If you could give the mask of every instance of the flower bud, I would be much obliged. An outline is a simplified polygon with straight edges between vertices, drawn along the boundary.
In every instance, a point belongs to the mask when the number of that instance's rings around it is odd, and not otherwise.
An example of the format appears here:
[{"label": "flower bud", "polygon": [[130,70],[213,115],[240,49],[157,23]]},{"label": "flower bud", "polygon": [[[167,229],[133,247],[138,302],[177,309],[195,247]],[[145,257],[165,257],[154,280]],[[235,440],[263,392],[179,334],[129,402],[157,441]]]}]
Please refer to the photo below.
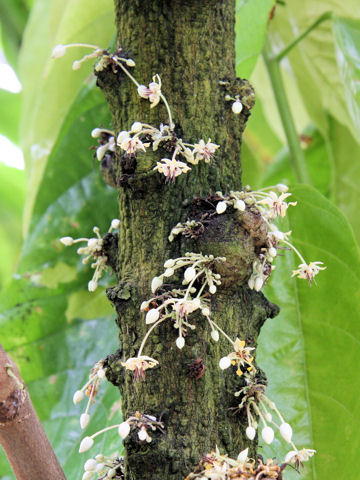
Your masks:
[{"label": "flower bud", "polygon": [[154,309],[154,308],[148,311],[145,318],[145,323],[147,324],[151,324],[157,321],[160,315],[158,309]]},{"label": "flower bud", "polygon": [[145,427],[143,427],[139,430],[138,435],[139,440],[143,441],[146,440],[147,436],[147,433]]},{"label": "flower bud", "polygon": [[182,349],[184,347],[185,343],[185,339],[181,336],[176,339],[176,346],[180,349]]},{"label": "flower bud", "polygon": [[272,428],[268,426],[267,426],[263,428],[262,433],[262,437],[266,444],[271,444],[274,438],[274,432]]},{"label": "flower bud", "polygon": [[107,478],[114,478],[116,475],[116,469],[114,468],[110,469],[109,469],[107,473]]},{"label": "flower bud", "polygon": [[105,468],[105,463],[101,463],[103,462],[99,463],[98,463],[95,469],[95,472],[99,474],[103,473]]},{"label": "flower bud", "polygon": [[219,215],[220,214],[224,213],[227,208],[227,205],[225,201],[220,201],[216,206],[216,211]]},{"label": "flower bud", "polygon": [[75,392],[73,396],[73,402],[75,405],[82,401],[84,397],[84,393],[81,391],[79,390]]},{"label": "flower bud", "polygon": [[175,261],[173,259],[169,259],[167,260],[166,260],[164,264],[164,268],[170,268],[174,266],[175,265]]},{"label": "flower bud", "polygon": [[290,443],[292,438],[292,427],[287,423],[282,423],[280,426],[280,433],[285,440]]},{"label": "flower bud", "polygon": [[140,311],[145,311],[148,307],[149,306],[149,302],[147,301],[143,301],[140,307]]},{"label": "flower bud", "polygon": [[268,254],[272,257],[276,257],[277,253],[277,249],[273,247],[272,247],[268,250]]},{"label": "flower bud", "polygon": [[141,122],[134,122],[131,127],[131,132],[135,133],[139,133],[142,129],[142,125]]},{"label": "flower bud", "polygon": [[98,239],[96,238],[90,238],[87,243],[88,247],[91,249],[95,249],[98,245]]},{"label": "flower bud", "polygon": [[196,271],[194,267],[189,267],[185,270],[184,275],[184,277],[187,282],[191,282],[194,278],[196,275]]},{"label": "flower bud", "polygon": [[134,60],[132,59],[126,59],[126,63],[128,67],[135,67],[135,65],[136,65]]},{"label": "flower bud", "polygon": [[213,340],[217,342],[219,339],[219,332],[216,330],[212,330],[211,332],[211,336]]},{"label": "flower bud", "polygon": [[144,85],[139,85],[137,88],[137,89],[139,96],[143,98],[147,98],[148,88]]},{"label": "flower bud", "polygon": [[248,457],[248,448],[246,448],[246,449],[240,452],[237,458],[238,461],[243,464],[247,462],[246,461]]},{"label": "flower bud", "polygon": [[118,229],[120,226],[120,220],[118,219],[113,219],[111,223],[111,229]]},{"label": "flower bud", "polygon": [[201,311],[204,316],[208,316],[210,315],[210,311],[209,308],[206,307],[201,310]]},{"label": "flower bud", "polygon": [[99,454],[95,456],[95,460],[98,462],[103,462],[104,460],[104,456],[103,454]]},{"label": "flower bud", "polygon": [[231,363],[231,361],[229,357],[222,357],[219,362],[219,365],[220,369],[224,370],[230,367]]},{"label": "flower bud", "polygon": [[96,281],[91,280],[91,281],[88,282],[88,290],[91,292],[95,291],[98,285]]},{"label": "flower bud", "polygon": [[239,199],[235,201],[234,208],[237,209],[241,211],[245,211],[246,207],[246,205],[244,201]]},{"label": "flower bud", "polygon": [[214,285],[210,285],[209,290],[209,291],[211,294],[215,294],[217,290],[216,286]]},{"label": "flower bud", "polygon": [[95,459],[89,459],[85,462],[84,466],[84,470],[87,471],[95,471],[95,469],[97,465],[97,463]]},{"label": "flower bud", "polygon": [[272,416],[270,412],[266,412],[265,415],[265,417],[266,421],[271,422],[272,420]]},{"label": "flower bud", "polygon": [[82,413],[80,417],[80,423],[81,429],[85,429],[88,425],[90,421],[90,415],[86,413]]},{"label": "flower bud", "polygon": [[118,429],[118,433],[121,438],[124,439],[129,435],[131,427],[130,426],[128,422],[123,422],[119,425]]},{"label": "flower bud", "polygon": [[246,429],[246,436],[251,440],[253,440],[255,438],[256,432],[255,428],[251,426],[248,426]]},{"label": "flower bud", "polygon": [[276,185],[276,189],[280,192],[282,193],[286,193],[288,190],[289,189],[287,185],[279,183],[279,184]]},{"label": "flower bud", "polygon": [[72,65],[72,69],[75,70],[79,70],[81,66],[81,62],[77,60],[75,60]]},{"label": "flower bud", "polygon": [[103,158],[105,154],[108,149],[108,145],[106,144],[98,147],[96,151],[96,156],[99,162],[100,161],[103,159]]},{"label": "flower bud", "polygon": [[169,277],[171,277],[174,273],[174,269],[172,268],[167,268],[164,273],[163,275],[168,278]]},{"label": "flower bud", "polygon": [[50,57],[54,59],[59,58],[65,55],[66,51],[66,47],[63,45],[60,44],[55,46]]},{"label": "flower bud", "polygon": [[249,288],[253,290],[255,285],[254,277],[253,275],[249,278],[248,283]]},{"label": "flower bud", "polygon": [[232,110],[234,114],[240,114],[243,108],[243,107],[242,103],[238,100],[232,104]]},{"label": "flower bud", "polygon": [[106,370],[104,368],[100,368],[97,372],[97,377],[100,379],[104,379],[106,375]]},{"label": "flower bud", "polygon": [[96,128],[91,131],[91,135],[93,138],[97,138],[100,137],[101,133],[102,133],[102,129],[98,128]]},{"label": "flower bud", "polygon": [[156,291],[163,283],[162,279],[159,277],[154,277],[152,280],[151,285],[151,289],[152,293],[155,293]]},{"label": "flower bud", "polygon": [[69,236],[65,237],[60,238],[60,242],[66,246],[71,246],[74,242],[73,238]]},{"label": "flower bud", "polygon": [[79,449],[79,453],[82,453],[88,450],[93,446],[94,442],[94,441],[91,437],[87,436],[81,441]]},{"label": "flower bud", "polygon": [[255,282],[255,289],[256,291],[260,291],[263,285],[263,280],[260,276],[256,277]]},{"label": "flower bud", "polygon": [[92,471],[87,471],[83,474],[82,479],[83,480],[89,480],[93,479],[94,475],[94,472]]}]

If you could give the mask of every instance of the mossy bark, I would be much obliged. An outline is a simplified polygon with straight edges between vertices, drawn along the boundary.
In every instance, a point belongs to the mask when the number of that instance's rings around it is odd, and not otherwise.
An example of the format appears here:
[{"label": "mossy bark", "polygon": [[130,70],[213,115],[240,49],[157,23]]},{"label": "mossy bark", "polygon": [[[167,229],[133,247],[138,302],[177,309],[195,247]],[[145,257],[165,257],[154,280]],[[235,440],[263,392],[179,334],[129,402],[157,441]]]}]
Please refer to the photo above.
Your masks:
[{"label": "mossy bark", "polygon": [[[259,241],[249,228],[246,214],[239,216],[233,210],[222,216],[212,215],[200,239],[168,241],[169,232],[176,223],[192,216],[194,198],[205,198],[219,190],[225,192],[241,189],[241,137],[254,100],[253,89],[247,81],[236,78],[234,40],[235,0],[201,0],[193,1],[167,0],[115,0],[118,45],[137,63],[132,72],[141,84],[148,84],[155,73],[161,76],[163,92],[167,98],[173,113],[176,134],[188,143],[197,143],[202,138],[220,145],[212,162],[192,166],[191,172],[180,176],[173,185],[165,183],[163,176],[152,171],[156,161],[164,157],[170,158],[172,152],[148,152],[130,163],[124,156],[118,156],[115,168],[119,194],[119,207],[121,224],[117,269],[118,285],[107,292],[116,309],[119,332],[119,351],[108,358],[108,377],[121,390],[123,418],[137,411],[163,418],[165,434],[152,432],[153,441],[149,444],[139,442],[135,433],[125,440],[126,479],[137,480],[151,479],[180,480],[192,471],[203,455],[218,446],[221,451],[234,455],[250,444],[245,435],[246,422],[244,414],[232,415],[238,402],[232,394],[244,384],[232,368],[225,372],[218,369],[219,358],[232,350],[224,340],[213,342],[203,316],[193,314],[197,328],[187,334],[185,348],[181,351],[175,346],[176,332],[172,324],[161,324],[149,339],[144,353],[158,360],[161,366],[146,371],[146,381],[135,382],[132,375],[121,366],[120,361],[135,356],[147,329],[139,308],[142,301],[151,297],[150,284],[153,277],[162,273],[164,260],[181,256],[188,250],[227,257],[228,261],[222,272],[223,285],[213,297],[211,307],[213,318],[231,337],[244,339],[249,346],[256,346],[259,331],[266,318],[275,316],[277,309],[262,294],[250,291],[246,282]],[[114,73],[110,68],[98,74],[98,83],[104,93],[112,113],[115,131],[128,130],[133,122],[140,121],[157,126],[169,120],[163,103],[150,110],[148,101],[140,98],[133,83],[120,72]],[[244,105],[241,115],[233,115],[230,102],[225,101],[225,94],[239,95]],[[190,373],[189,366],[200,357],[206,366],[204,374],[197,381]]]}]

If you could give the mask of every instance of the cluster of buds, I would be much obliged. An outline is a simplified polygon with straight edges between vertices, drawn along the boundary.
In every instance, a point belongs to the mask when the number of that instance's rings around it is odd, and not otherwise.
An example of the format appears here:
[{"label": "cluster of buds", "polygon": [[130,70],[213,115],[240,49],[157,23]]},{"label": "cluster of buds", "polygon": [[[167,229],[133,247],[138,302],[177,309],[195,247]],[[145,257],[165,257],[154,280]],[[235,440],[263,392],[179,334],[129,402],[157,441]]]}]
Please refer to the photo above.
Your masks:
[{"label": "cluster of buds", "polygon": [[268,459],[265,464],[260,457],[257,464],[254,459],[248,459],[248,449],[241,451],[236,460],[225,455],[221,455],[217,447],[216,450],[206,455],[202,460],[194,472],[189,474],[185,480],[197,479],[200,480],[206,480],[210,479],[223,480],[233,479],[240,480],[282,479],[282,472],[287,464],[279,465],[272,459]]},{"label": "cluster of buds", "polygon": [[137,431],[137,436],[139,441],[144,442],[150,443],[152,439],[148,432],[150,430],[154,431],[158,429],[162,433],[164,433],[164,424],[156,419],[158,418],[151,415],[144,414],[137,412],[132,416],[130,416],[127,420],[120,424],[118,428],[118,432],[121,438],[124,439],[129,435],[131,431]]},{"label": "cluster of buds", "polygon": [[85,429],[90,421],[89,409],[92,402],[94,403],[97,394],[99,389],[100,384],[106,377],[106,370],[103,366],[103,361],[98,361],[90,371],[89,379],[85,385],[81,389],[76,391],[73,396],[73,402],[75,405],[82,401],[86,395],[88,398],[88,402],[84,413],[81,414],[80,419],[80,423],[81,429]]},{"label": "cluster of buds", "polygon": [[124,479],[124,461],[123,457],[107,456],[102,454],[98,454],[93,458],[87,460],[84,465],[84,469],[85,471],[82,477],[82,480],[92,480],[96,479],[100,480],[111,479]]},{"label": "cluster of buds", "polygon": [[204,231],[204,227],[203,223],[194,220],[190,220],[183,223],[177,223],[172,229],[168,238],[169,242],[173,242],[177,235],[182,234],[186,238],[196,239]]},{"label": "cluster of buds", "polygon": [[[70,246],[77,243],[86,242],[88,246],[78,248],[77,253],[80,255],[85,255],[85,257],[82,261],[83,264],[87,264],[91,259],[93,262],[91,268],[95,269],[92,279],[88,284],[88,290],[92,292],[96,290],[98,282],[102,275],[104,270],[108,268],[107,259],[103,249],[103,238],[100,234],[99,228],[95,226],[92,231],[96,234],[96,238],[82,238],[74,239],[70,236],[62,237],[59,241],[66,246]],[[112,231],[120,227],[120,220],[114,218],[107,233],[112,233]]]},{"label": "cluster of buds", "polygon": [[[270,444],[273,442],[275,434],[274,430],[270,425],[274,426],[280,433],[281,437],[288,443],[290,443],[293,449],[285,457],[284,463],[292,463],[298,466],[309,459],[315,452],[315,450],[307,449],[298,450],[292,439],[293,433],[291,425],[285,421],[283,416],[278,409],[275,403],[264,394],[266,386],[262,383],[258,383],[256,378],[246,378],[247,385],[235,393],[236,397],[242,396],[240,404],[238,406],[238,412],[245,408],[246,410],[248,425],[246,429],[246,435],[251,441],[255,438],[258,427],[258,423],[254,417],[258,417],[263,425],[261,432],[261,436],[265,443]],[[277,423],[273,418],[274,413],[278,421]]]},{"label": "cluster of buds", "polygon": [[280,217],[285,217],[289,206],[296,206],[297,202],[286,202],[285,200],[292,194],[288,193],[288,187],[282,183],[275,186],[268,187],[253,192],[248,185],[243,191],[237,192],[231,191],[229,195],[224,195],[220,192],[215,193],[220,199],[216,205],[216,212],[221,215],[230,206],[239,211],[244,211],[248,208],[254,208],[260,213],[262,218],[268,227],[268,232],[266,242],[266,246],[262,248],[254,262],[252,268],[252,273],[248,281],[249,287],[259,292],[268,279],[274,267],[273,263],[277,255],[279,247],[293,250],[300,259],[301,263],[297,270],[293,271],[292,275],[302,279],[307,279],[309,284],[320,271],[325,269],[322,262],[313,262],[307,263],[301,254],[288,238],[291,232],[281,232],[273,222]]},{"label": "cluster of buds", "polygon": [[238,95],[235,96],[235,98],[230,96],[231,95],[226,95],[225,98],[226,101],[231,101],[233,102],[231,108],[232,108],[232,112],[237,115],[241,113],[243,109],[243,105],[240,100],[240,96]]}]

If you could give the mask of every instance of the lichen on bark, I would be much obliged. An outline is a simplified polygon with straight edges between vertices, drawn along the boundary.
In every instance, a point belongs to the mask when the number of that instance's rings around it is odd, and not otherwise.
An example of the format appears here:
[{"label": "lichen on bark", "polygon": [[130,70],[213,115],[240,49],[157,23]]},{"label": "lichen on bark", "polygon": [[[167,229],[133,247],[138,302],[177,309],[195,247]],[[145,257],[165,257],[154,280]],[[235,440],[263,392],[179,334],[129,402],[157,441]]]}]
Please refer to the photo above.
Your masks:
[{"label": "lichen on bark", "polygon": [[[224,216],[214,216],[199,238],[190,241],[180,237],[170,244],[168,238],[172,226],[191,217],[193,199],[206,198],[217,191],[227,192],[241,189],[241,137],[254,100],[253,90],[248,81],[236,78],[234,40],[235,0],[215,1],[115,0],[117,36],[117,42],[136,63],[134,74],[140,83],[148,84],[154,74],[159,74],[174,117],[176,134],[190,144],[209,139],[220,145],[213,161],[192,166],[191,172],[180,176],[174,184],[166,184],[160,174],[151,172],[155,162],[170,155],[160,148],[158,152],[148,152],[136,161],[131,170],[119,153],[114,168],[119,195],[119,216],[121,223],[116,271],[118,285],[108,290],[108,297],[116,308],[119,331],[119,351],[107,358],[108,378],[120,389],[124,419],[137,410],[162,419],[166,426],[165,434],[154,432],[151,444],[140,443],[134,434],[125,440],[126,480],[160,479],[165,480],[180,480],[192,471],[203,455],[218,446],[221,451],[234,455],[249,445],[252,457],[256,455],[254,443],[245,437],[246,420],[243,414],[234,415],[232,408],[238,404],[233,394],[245,383],[231,371],[222,372],[218,367],[219,358],[229,352],[229,346],[221,339],[217,344],[211,340],[209,329],[203,316],[194,314],[197,330],[188,332],[185,348],[181,351],[175,346],[176,332],[171,324],[161,324],[150,338],[143,353],[159,360],[160,366],[146,372],[146,381],[134,382],[132,375],[121,366],[121,361],[135,356],[147,329],[139,307],[142,301],[151,297],[150,286],[152,277],[162,273],[165,259],[178,257],[189,251],[228,257],[222,272],[223,285],[211,299],[212,318],[232,337],[244,339],[249,346],[255,346],[260,329],[265,320],[276,315],[278,308],[268,302],[262,294],[249,290],[246,283],[259,239],[249,231],[249,219],[230,209]],[[168,121],[166,110],[162,104],[151,110],[147,101],[139,97],[131,81],[120,72],[115,73],[110,68],[98,73],[98,84],[103,91],[112,114],[115,131],[128,130],[133,122],[140,121],[157,126]],[[233,115],[230,103],[225,101],[225,94],[238,95],[243,99],[244,107],[240,115]],[[207,367],[201,378],[195,379],[188,369],[200,357]]]}]

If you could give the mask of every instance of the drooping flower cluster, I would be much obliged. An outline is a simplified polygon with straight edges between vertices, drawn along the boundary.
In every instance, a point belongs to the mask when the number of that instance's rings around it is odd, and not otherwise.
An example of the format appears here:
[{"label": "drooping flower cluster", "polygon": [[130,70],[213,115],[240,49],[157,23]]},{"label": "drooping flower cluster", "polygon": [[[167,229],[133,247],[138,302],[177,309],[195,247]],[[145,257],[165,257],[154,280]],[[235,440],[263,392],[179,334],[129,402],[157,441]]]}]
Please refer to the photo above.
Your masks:
[{"label": "drooping flower cluster", "polygon": [[[259,418],[263,426],[261,431],[261,435],[265,443],[270,444],[273,442],[275,433],[271,425],[275,427],[286,442],[290,443],[293,448],[285,457],[284,463],[297,463],[297,469],[298,464],[308,460],[315,452],[315,450],[305,449],[299,451],[292,440],[293,431],[291,425],[285,421],[276,404],[265,395],[265,391],[266,385],[260,382],[255,378],[246,377],[247,385],[235,393],[235,397],[241,397],[241,401],[238,407],[238,411],[245,409],[247,417],[248,423],[246,430],[247,437],[251,440],[255,438],[258,427],[258,423],[254,417]],[[273,418],[271,411],[274,412],[278,420],[278,424]],[[302,460],[298,462],[300,456]]]},{"label": "drooping flower cluster", "polygon": [[259,291],[263,287],[275,267],[272,265],[278,253],[279,248],[292,249],[302,262],[297,270],[294,270],[292,276],[296,276],[299,278],[306,279],[310,282],[320,271],[325,269],[322,262],[311,262],[307,264],[303,257],[293,244],[287,239],[292,232],[281,232],[273,222],[280,217],[285,217],[289,206],[296,206],[297,202],[289,202],[285,201],[291,194],[287,193],[288,187],[282,183],[275,186],[269,187],[257,191],[253,191],[247,186],[243,191],[237,192],[232,191],[229,195],[224,195],[220,192],[215,193],[220,199],[216,205],[216,212],[221,215],[230,206],[239,211],[244,211],[248,208],[256,209],[261,215],[268,228],[268,232],[266,242],[266,246],[261,249],[257,259],[253,261],[252,273],[248,281],[249,288]]},{"label": "drooping flower cluster", "polygon": [[90,371],[89,378],[88,382],[79,390],[75,391],[73,398],[73,402],[75,405],[82,401],[86,395],[88,398],[88,402],[84,413],[81,414],[80,419],[80,425],[82,429],[86,428],[90,421],[89,409],[92,402],[95,403],[95,399],[99,389],[100,384],[106,377],[106,369],[103,365],[103,361],[98,361]]},{"label": "drooping flower cluster", "polygon": [[123,457],[111,456],[107,456],[102,454],[98,454],[93,458],[87,460],[84,465],[84,469],[85,471],[82,477],[82,480],[93,480],[97,478],[98,480],[113,479],[124,479],[124,461]]},{"label": "drooping flower cluster", "polygon": [[[107,257],[103,249],[103,238],[100,234],[99,228],[95,226],[92,231],[96,234],[96,238],[82,238],[74,239],[70,236],[62,237],[59,241],[66,246],[70,246],[77,243],[86,242],[88,246],[78,248],[77,253],[80,255],[85,255],[85,257],[82,261],[83,264],[87,264],[91,259],[93,262],[91,268],[95,269],[92,279],[88,284],[88,290],[92,292],[96,290],[98,282],[102,275],[104,270],[108,269],[107,261]],[[120,220],[114,218],[107,233],[112,233],[112,231],[119,228],[120,224]]]},{"label": "drooping flower cluster", "polygon": [[191,473],[187,476],[185,480],[197,479],[200,480],[227,480],[231,479],[238,480],[282,479],[282,472],[287,464],[279,465],[272,459],[268,459],[265,464],[260,457],[257,464],[254,459],[248,459],[248,448],[240,452],[236,460],[225,455],[221,455],[217,447],[216,450],[204,456],[198,467]]}]

